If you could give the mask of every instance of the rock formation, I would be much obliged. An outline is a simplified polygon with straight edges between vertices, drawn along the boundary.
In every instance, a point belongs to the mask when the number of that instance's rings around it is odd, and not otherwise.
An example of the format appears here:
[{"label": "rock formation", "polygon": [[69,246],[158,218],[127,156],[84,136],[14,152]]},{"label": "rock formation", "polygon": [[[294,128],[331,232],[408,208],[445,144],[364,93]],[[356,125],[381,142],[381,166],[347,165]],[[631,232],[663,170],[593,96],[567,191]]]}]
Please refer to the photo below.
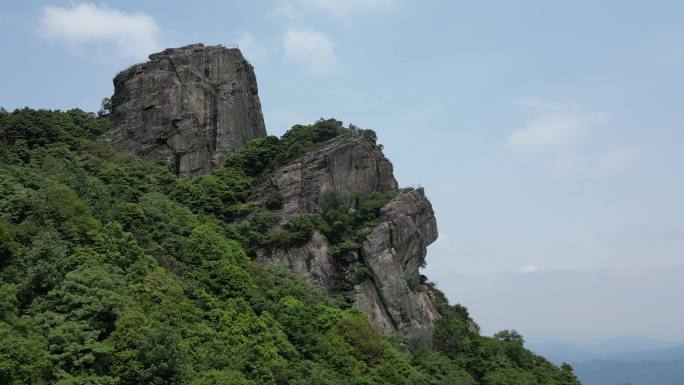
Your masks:
[{"label": "rock formation", "polygon": [[366,198],[373,192],[396,191],[396,195],[381,210],[378,225],[368,230],[359,252],[350,252],[337,261],[328,255],[328,242],[323,235],[316,233],[308,243],[302,246],[285,250],[259,250],[258,258],[262,263],[275,262],[283,263],[307,281],[333,293],[337,275],[348,274],[363,266],[369,273],[350,290],[353,306],[365,312],[377,330],[386,333],[401,331],[407,333],[415,343],[429,345],[434,321],[439,315],[430,295],[429,289],[420,282],[419,269],[424,263],[427,246],[438,238],[436,222],[432,208],[422,189],[399,189],[392,173],[392,165],[373,142],[364,138],[341,136],[326,142],[317,150],[309,153],[289,165],[276,170],[257,194],[257,198],[265,196],[269,189],[276,188],[280,190],[284,199],[283,212],[286,218],[303,213],[320,213],[323,196],[328,192],[335,192],[347,207],[354,208],[358,199]]},{"label": "rock formation", "polygon": [[[423,342],[429,342],[433,326],[433,322],[439,315],[426,287],[420,284],[419,269],[425,264],[426,247],[437,239],[437,230],[435,217],[430,203],[421,189],[403,189],[388,203],[381,209],[380,224],[373,228],[364,241],[361,250],[364,263],[372,273],[367,283],[358,285],[354,305],[368,313],[376,327],[387,332],[398,330],[407,332],[413,339]],[[368,301],[379,297],[380,301]],[[370,293],[368,287],[377,292]]]},{"label": "rock formation", "polygon": [[[427,246],[437,238],[436,222],[432,208],[422,189],[398,189],[392,165],[372,139],[351,135],[340,136],[320,144],[313,150],[268,174],[256,187],[251,202],[262,203],[276,189],[283,198],[282,223],[304,213],[322,214],[327,194],[334,194],[337,203],[352,210],[375,192],[394,192],[394,196],[381,210],[377,225],[364,229],[364,239],[356,250],[333,256],[329,251],[330,243],[323,234],[316,232],[306,244],[288,249],[258,250],[257,257],[262,263],[281,262],[307,281],[332,293],[339,290],[339,281],[350,284],[344,290],[353,306],[367,313],[375,329],[385,333],[399,331],[407,333],[415,344],[430,344],[434,319],[439,317],[428,287],[421,282],[419,269],[424,263]],[[220,165],[227,154],[239,148],[249,140],[266,134],[253,69],[237,49],[195,44],[150,55],[150,61],[133,66],[114,77],[115,93],[112,100],[114,129],[104,136],[117,148],[127,150],[148,158],[166,158],[174,162],[178,175],[187,178],[203,174]]]},{"label": "rock formation", "polygon": [[335,261],[332,259],[328,252],[329,245],[327,239],[320,232],[316,231],[312,236],[310,241],[299,247],[285,249],[263,250],[259,250],[257,260],[264,264],[275,262],[284,263],[293,272],[298,275],[306,281],[314,285],[324,289],[329,293],[334,292],[334,281],[337,268]]},{"label": "rock formation", "polygon": [[178,176],[187,178],[205,173],[221,164],[227,154],[239,148],[249,140],[266,134],[253,68],[242,55],[239,49],[195,44],[184,47],[169,49],[150,55],[150,61],[135,65],[119,73],[114,79],[115,92],[112,101],[112,110],[114,130],[106,135],[115,148],[129,151],[148,158],[166,158],[174,162]]},{"label": "rock formation", "polygon": [[368,198],[373,192],[383,192],[397,189],[397,183],[394,177],[392,164],[384,156],[378,147],[371,141],[360,137],[340,136],[323,143],[319,148],[305,155],[286,167],[278,169],[270,179],[259,190],[254,200],[259,201],[263,199],[268,191],[274,188],[280,191],[283,197],[283,214],[287,217],[297,214],[308,213],[321,213],[323,200],[327,193],[336,193],[346,206],[354,208],[356,200]]}]

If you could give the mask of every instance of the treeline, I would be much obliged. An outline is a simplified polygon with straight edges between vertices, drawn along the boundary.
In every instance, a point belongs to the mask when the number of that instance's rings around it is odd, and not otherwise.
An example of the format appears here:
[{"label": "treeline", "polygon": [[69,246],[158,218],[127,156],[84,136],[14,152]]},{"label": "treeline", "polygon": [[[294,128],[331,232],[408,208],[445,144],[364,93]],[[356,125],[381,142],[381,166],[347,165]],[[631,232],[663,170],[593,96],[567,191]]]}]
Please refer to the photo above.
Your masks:
[{"label": "treeline", "polygon": [[442,296],[433,350],[410,350],[402,336],[379,337],[363,314],[351,308],[344,296],[331,297],[299,280],[281,266],[262,267],[251,260],[256,248],[305,242],[314,230],[327,234],[338,251],[357,246],[359,230],[374,223],[378,210],[391,197],[377,194],[355,211],[345,210],[332,196],[324,215],[300,217],[280,230],[272,229],[281,202],[275,192],[262,208],[246,202],[257,178],[337,135],[362,135],[374,141],[375,134],[326,119],[309,126],[296,126],[281,138],[269,137],[256,139],[228,159],[224,167],[208,175],[190,180],[177,179],[167,163],[146,161],[113,150],[98,137],[112,126],[106,113],[98,117],[78,110],[56,111],[23,109],[12,112],[0,111],[0,383],[9,385],[40,384],[78,385],[189,384],[193,385],[250,384],[332,385],[337,384],[516,384],[578,384],[569,367],[558,368],[524,349],[521,337],[509,331],[492,338],[479,336],[464,307],[449,304]]}]

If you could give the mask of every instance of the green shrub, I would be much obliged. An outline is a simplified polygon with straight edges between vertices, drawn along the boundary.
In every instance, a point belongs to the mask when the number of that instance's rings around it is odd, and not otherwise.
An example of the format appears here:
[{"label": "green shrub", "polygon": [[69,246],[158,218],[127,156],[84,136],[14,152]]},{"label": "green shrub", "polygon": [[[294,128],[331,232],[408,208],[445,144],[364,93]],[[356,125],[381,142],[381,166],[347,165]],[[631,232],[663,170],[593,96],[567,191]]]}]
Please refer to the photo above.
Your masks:
[{"label": "green shrub", "polygon": [[198,374],[196,379],[190,385],[251,385],[255,383],[248,380],[242,373],[232,370],[225,370],[221,371],[217,370],[211,370]]},{"label": "green shrub", "polygon": [[275,165],[275,161],[280,151],[280,140],[272,135],[267,137],[257,138],[249,141],[240,149],[229,156],[226,160],[224,166],[226,168],[231,168],[243,170],[246,175],[251,176],[256,176],[272,169]]},{"label": "green shrub", "polygon": [[370,270],[367,266],[363,265],[360,266],[355,269],[354,274],[354,284],[359,284],[372,277],[372,274]]},{"label": "green shrub", "polygon": [[282,209],[283,205],[283,196],[279,190],[274,190],[267,195],[265,201],[265,207],[270,210],[278,210]]},{"label": "green shrub", "polygon": [[283,248],[291,246],[299,246],[309,241],[315,231],[327,232],[328,226],[324,220],[317,214],[303,214],[292,219],[283,226],[283,230],[272,234],[271,239],[271,244],[280,248]]},{"label": "green shrub", "polygon": [[365,316],[358,314],[349,314],[339,320],[336,326],[336,332],[352,347],[355,354],[359,359],[370,365],[377,364],[382,358],[384,351],[384,346],[381,340],[370,324]]},{"label": "green shrub", "polygon": [[19,249],[19,244],[15,242],[10,225],[5,222],[0,220],[0,270],[6,265]]}]

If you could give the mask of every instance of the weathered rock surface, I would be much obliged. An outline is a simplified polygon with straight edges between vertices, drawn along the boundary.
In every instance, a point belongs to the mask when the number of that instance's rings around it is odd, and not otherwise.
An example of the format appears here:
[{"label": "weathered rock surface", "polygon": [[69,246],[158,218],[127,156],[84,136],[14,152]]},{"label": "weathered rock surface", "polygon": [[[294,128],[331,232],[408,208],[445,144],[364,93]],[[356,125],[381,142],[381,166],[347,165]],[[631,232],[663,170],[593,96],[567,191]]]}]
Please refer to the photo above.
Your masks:
[{"label": "weathered rock surface", "polygon": [[268,251],[264,250],[258,250],[257,261],[263,264],[267,264],[271,262],[277,262],[285,264],[290,270],[301,277],[308,282],[324,289],[329,292],[333,292],[333,284],[336,267],[334,262],[328,253],[328,242],[326,238],[318,232],[314,232],[310,241],[301,246],[284,250],[278,249]]},{"label": "weathered rock surface", "polygon": [[437,239],[437,227],[432,207],[422,188],[397,190],[397,183],[392,173],[392,165],[373,142],[362,138],[348,136],[335,138],[291,164],[276,171],[255,196],[258,201],[274,188],[279,189],[284,199],[283,212],[286,218],[305,213],[321,213],[324,195],[334,191],[347,207],[354,208],[359,198],[366,198],[374,191],[397,191],[397,195],[381,208],[378,225],[370,229],[358,253],[349,253],[337,261],[327,255],[328,243],[323,235],[316,233],[306,245],[286,250],[259,250],[258,258],[262,263],[277,262],[285,264],[294,272],[309,282],[331,292],[335,292],[335,282],[339,274],[346,274],[363,265],[369,270],[368,278],[356,283],[351,292],[353,306],[365,312],[376,329],[384,333],[399,331],[406,332],[416,344],[430,344],[434,320],[440,316],[426,287],[420,283],[419,270],[425,260],[427,246]]},{"label": "weathered rock surface", "polygon": [[203,174],[220,165],[227,154],[239,148],[249,140],[266,134],[253,67],[245,60],[239,49],[195,44],[184,47],[169,49],[150,55],[150,61],[135,65],[117,75],[114,80],[115,93],[112,99],[112,109],[114,129],[105,136],[115,148],[129,151],[148,158],[166,158],[175,163],[177,175],[187,178]]},{"label": "weathered rock surface", "polygon": [[[424,263],[427,246],[437,238],[436,222],[432,208],[422,189],[398,189],[392,165],[375,142],[362,136],[345,135],[334,138],[272,173],[258,185],[251,200],[262,204],[271,191],[278,190],[283,197],[283,222],[304,213],[322,213],[329,194],[333,194],[337,203],[352,209],[375,192],[395,191],[396,195],[381,209],[378,225],[364,230],[365,238],[357,250],[333,257],[326,237],[316,231],[306,244],[284,250],[259,250],[256,257],[261,263],[280,262],[307,281],[331,293],[341,290],[348,294],[353,306],[365,312],[377,330],[386,333],[401,331],[407,333],[415,344],[430,344],[434,321],[439,315],[428,288],[420,282],[419,269]],[[203,174],[220,165],[227,155],[253,138],[266,135],[253,68],[237,49],[195,44],[150,55],[150,61],[133,66],[114,77],[115,93],[112,100],[114,129],[104,136],[116,147],[149,158],[165,158],[175,163],[178,176],[187,178]]]},{"label": "weathered rock surface", "polygon": [[[436,222],[431,205],[421,189],[403,189],[381,209],[380,224],[373,228],[366,238],[361,248],[361,255],[365,264],[371,272],[371,278],[374,288],[367,284],[358,286],[355,305],[369,314],[376,327],[387,332],[398,330],[406,332],[417,342],[426,344],[430,342],[434,320],[440,316],[427,291],[419,282],[419,269],[424,263],[427,251],[426,247],[437,239],[437,231]],[[369,298],[379,298],[370,302]]]},{"label": "weathered rock surface", "polygon": [[262,200],[268,191],[274,188],[279,190],[283,197],[283,214],[287,217],[297,214],[322,212],[323,201],[327,193],[336,193],[342,204],[353,209],[359,199],[367,198],[374,192],[383,192],[397,189],[397,183],[393,175],[393,167],[376,144],[369,140],[361,137],[341,136],[324,143],[319,149],[308,153],[291,164],[278,170],[274,174],[262,187],[255,197],[255,201]]}]

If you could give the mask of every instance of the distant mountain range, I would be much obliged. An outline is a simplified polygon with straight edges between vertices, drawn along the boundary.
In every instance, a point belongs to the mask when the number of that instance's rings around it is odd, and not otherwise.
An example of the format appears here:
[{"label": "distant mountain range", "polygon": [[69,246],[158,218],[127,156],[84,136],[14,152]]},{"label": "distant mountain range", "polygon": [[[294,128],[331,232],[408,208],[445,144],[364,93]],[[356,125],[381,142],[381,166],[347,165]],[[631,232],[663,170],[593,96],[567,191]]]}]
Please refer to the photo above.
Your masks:
[{"label": "distant mountain range", "polygon": [[675,361],[646,361],[640,362],[618,361],[590,361],[578,363],[574,363],[575,373],[584,385],[622,385],[626,384],[637,385],[684,385],[684,359],[680,359]]},{"label": "distant mountain range", "polygon": [[[616,354],[609,358],[614,361],[635,362],[651,361],[668,362],[684,359],[684,344],[680,345],[674,346],[668,348],[624,353],[620,354]],[[684,384],[684,379],[682,379],[682,384]]]},{"label": "distant mountain range", "polygon": [[684,344],[664,347],[664,342],[642,338],[628,337],[619,337],[582,344],[574,344],[557,341],[545,340],[531,341],[530,348],[537,353],[545,356],[556,363],[569,362],[575,369],[575,373],[584,385],[684,385]]}]

